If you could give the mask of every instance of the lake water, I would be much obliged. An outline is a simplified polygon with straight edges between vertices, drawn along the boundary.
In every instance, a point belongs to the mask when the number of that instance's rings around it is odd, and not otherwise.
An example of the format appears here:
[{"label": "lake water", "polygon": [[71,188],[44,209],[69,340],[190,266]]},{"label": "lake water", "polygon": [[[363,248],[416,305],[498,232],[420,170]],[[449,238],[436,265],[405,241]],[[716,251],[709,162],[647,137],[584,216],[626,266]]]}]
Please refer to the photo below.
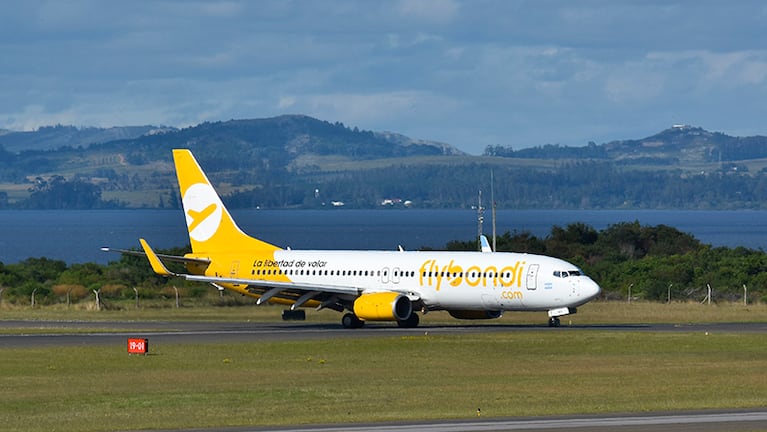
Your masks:
[{"label": "lake water", "polygon": [[[360,249],[393,250],[400,246],[412,250],[425,246],[442,249],[449,240],[472,240],[477,234],[477,214],[470,210],[244,210],[231,212],[245,232],[277,245],[297,249]],[[94,262],[103,264],[120,258],[117,254],[100,252],[100,246],[123,248],[139,247],[138,238],[145,237],[154,248],[167,248],[189,244],[182,210],[103,210],[99,211],[0,211],[0,263],[15,263],[30,257],[46,257],[72,263]],[[497,231],[499,235],[507,231],[529,231],[540,238],[548,235],[553,225],[564,226],[571,223],[583,222],[599,230],[616,223],[638,221],[643,225],[665,224],[692,234],[704,243],[720,246],[767,249],[767,211],[582,210],[505,210],[497,212]],[[490,215],[486,212],[483,232],[489,235],[492,229]]]}]

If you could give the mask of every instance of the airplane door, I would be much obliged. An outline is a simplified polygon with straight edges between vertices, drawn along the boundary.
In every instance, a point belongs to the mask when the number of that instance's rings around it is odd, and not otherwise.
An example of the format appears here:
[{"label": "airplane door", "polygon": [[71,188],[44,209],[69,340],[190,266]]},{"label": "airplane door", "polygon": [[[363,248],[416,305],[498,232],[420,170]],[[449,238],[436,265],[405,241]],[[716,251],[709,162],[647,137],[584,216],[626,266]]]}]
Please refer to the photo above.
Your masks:
[{"label": "airplane door", "polygon": [[526,281],[526,286],[528,290],[537,290],[537,275],[539,268],[539,264],[532,264],[528,267]]},{"label": "airplane door", "polygon": [[381,281],[384,285],[385,284],[389,283],[390,280],[389,275],[389,269],[390,268],[386,267],[382,269],[380,273],[381,275]]},{"label": "airplane door", "polygon": [[400,282],[400,269],[397,267],[396,266],[393,270],[392,278],[392,282],[396,284]]}]

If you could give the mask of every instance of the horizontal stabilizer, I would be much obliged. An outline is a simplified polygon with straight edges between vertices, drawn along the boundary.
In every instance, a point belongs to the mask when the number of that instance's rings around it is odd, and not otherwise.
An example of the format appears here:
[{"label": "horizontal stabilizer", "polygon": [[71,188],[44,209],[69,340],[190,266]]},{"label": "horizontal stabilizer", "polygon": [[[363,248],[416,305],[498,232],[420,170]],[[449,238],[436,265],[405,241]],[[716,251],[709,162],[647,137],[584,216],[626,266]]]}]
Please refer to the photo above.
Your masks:
[{"label": "horizontal stabilizer", "polygon": [[[154,253],[157,257],[164,261],[177,262],[187,264],[187,263],[205,265],[210,264],[210,260],[206,258],[200,258],[188,257]],[[115,252],[126,255],[142,257],[147,257],[146,253],[142,251],[124,249],[106,247],[101,247],[101,251],[106,252]]]}]

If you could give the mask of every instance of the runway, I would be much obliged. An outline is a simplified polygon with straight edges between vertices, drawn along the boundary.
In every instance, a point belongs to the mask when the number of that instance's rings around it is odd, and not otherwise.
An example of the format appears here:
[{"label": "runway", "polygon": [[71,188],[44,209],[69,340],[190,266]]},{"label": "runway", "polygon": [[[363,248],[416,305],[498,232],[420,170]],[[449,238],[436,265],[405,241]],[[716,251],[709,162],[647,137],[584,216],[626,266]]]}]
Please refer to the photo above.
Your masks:
[{"label": "runway", "polygon": [[[592,325],[552,328],[542,325],[512,325],[424,326],[413,329],[401,328],[387,324],[373,324],[361,329],[348,330],[335,323],[275,322],[191,322],[156,321],[148,322],[126,321],[42,321],[0,320],[0,355],[3,349],[68,346],[125,345],[128,337],[142,337],[150,340],[150,346],[174,344],[253,343],[302,340],[429,335],[446,335],[497,332],[551,332],[596,331],[733,333],[743,332],[767,334],[767,323],[727,323],[676,325],[671,324],[603,325]],[[566,430],[604,432],[608,431],[631,432],[645,431],[658,432],[685,431],[767,431],[767,410],[706,411],[639,415],[633,414],[626,415],[488,419],[402,423],[325,425],[290,427],[248,427],[216,429],[232,432],[325,432],[330,431],[353,432],[478,431],[539,431],[560,432]]]},{"label": "runway", "polygon": [[157,321],[146,322],[130,321],[40,321],[6,320],[0,322],[0,348],[116,344],[125,344],[126,337],[150,338],[153,344],[264,342],[268,341],[303,340],[372,337],[463,334],[512,331],[516,332],[537,331],[563,332],[579,330],[669,332],[701,332],[718,333],[747,332],[767,334],[767,323],[724,323],[677,325],[673,324],[601,325],[566,326],[552,329],[544,325],[465,325],[423,326],[416,328],[401,328],[391,324],[367,324],[363,329],[345,329],[334,323],[272,322],[268,323],[252,322],[185,322]]}]

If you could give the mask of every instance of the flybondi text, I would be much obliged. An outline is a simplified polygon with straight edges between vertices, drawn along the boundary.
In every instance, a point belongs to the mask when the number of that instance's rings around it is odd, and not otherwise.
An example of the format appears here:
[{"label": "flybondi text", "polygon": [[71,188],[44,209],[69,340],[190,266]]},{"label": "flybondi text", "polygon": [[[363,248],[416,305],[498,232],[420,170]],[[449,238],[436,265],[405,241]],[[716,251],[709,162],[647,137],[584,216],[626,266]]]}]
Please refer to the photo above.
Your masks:
[{"label": "flybondi text", "polygon": [[437,291],[446,283],[454,287],[464,284],[474,287],[479,286],[510,287],[514,286],[520,287],[526,261],[519,261],[501,268],[494,266],[481,267],[474,265],[465,268],[452,260],[446,264],[440,263],[433,259],[424,262],[421,266],[419,272],[419,285],[424,286],[434,286]]}]

